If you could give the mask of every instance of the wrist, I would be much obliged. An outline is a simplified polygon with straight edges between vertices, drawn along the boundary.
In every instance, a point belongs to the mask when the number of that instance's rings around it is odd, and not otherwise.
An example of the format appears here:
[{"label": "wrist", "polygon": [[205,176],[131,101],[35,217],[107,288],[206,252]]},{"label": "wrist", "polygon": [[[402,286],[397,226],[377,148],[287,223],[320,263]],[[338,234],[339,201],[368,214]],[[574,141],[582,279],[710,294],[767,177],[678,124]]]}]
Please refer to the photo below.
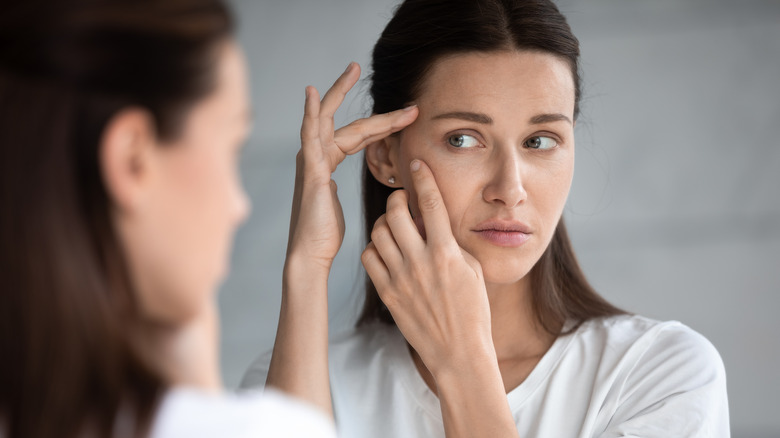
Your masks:
[{"label": "wrist", "polygon": [[285,282],[294,281],[318,282],[322,280],[327,281],[332,264],[332,260],[325,260],[306,256],[295,253],[288,253],[285,262],[283,270],[283,279]]},{"label": "wrist", "polygon": [[498,369],[498,364],[495,349],[492,343],[492,338],[486,341],[475,343],[468,347],[454,348],[446,354],[438,356],[438,360],[430,365],[429,369],[434,379],[437,383],[451,379],[459,379],[466,376],[483,373],[487,370]]},{"label": "wrist", "polygon": [[328,278],[330,270],[330,265],[317,260],[313,260],[306,257],[300,257],[292,255],[288,255],[284,266],[282,283],[283,295],[289,297],[303,296],[309,299],[319,296],[327,297]]},{"label": "wrist", "polygon": [[443,399],[458,399],[464,397],[468,394],[473,394],[491,388],[498,388],[503,389],[503,381],[496,357],[482,356],[473,357],[466,361],[462,361],[444,366],[432,373],[439,397]]}]

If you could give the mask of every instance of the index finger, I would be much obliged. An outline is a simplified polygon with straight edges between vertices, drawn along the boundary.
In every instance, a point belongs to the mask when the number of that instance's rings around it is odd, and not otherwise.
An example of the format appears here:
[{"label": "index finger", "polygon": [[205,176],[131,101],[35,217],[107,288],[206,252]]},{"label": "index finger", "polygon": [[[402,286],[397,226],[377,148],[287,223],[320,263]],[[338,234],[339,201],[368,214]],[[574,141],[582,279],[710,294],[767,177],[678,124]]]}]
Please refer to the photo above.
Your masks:
[{"label": "index finger", "polygon": [[392,134],[404,128],[413,122],[416,118],[418,114],[417,107],[413,105],[406,108],[382,114],[376,114],[367,118],[359,119],[335,131],[334,136],[334,141],[340,150],[346,155],[350,155],[358,152],[368,145]]},{"label": "index finger", "polygon": [[413,186],[417,195],[419,208],[425,229],[426,237],[429,244],[446,246],[452,244],[454,240],[448,215],[442,197],[430,168],[421,160],[415,159],[410,164]]}]

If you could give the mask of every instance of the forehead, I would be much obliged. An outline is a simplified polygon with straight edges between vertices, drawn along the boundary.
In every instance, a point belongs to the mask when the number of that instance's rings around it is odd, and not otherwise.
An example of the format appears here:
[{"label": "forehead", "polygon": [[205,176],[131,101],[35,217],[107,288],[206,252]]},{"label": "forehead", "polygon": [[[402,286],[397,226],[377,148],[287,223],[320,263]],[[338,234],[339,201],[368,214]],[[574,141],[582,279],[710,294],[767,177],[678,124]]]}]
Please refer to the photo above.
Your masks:
[{"label": "forehead", "polygon": [[435,62],[423,83],[422,90],[417,100],[418,105],[441,111],[469,108],[493,114],[504,111],[519,112],[537,111],[548,112],[560,112],[572,118],[574,107],[574,83],[570,66],[566,61],[547,53],[527,51],[502,51],[484,53],[478,52],[452,55]]},{"label": "forehead", "polygon": [[246,63],[243,51],[233,40],[226,42],[219,55],[217,78],[217,85],[214,97],[220,99],[224,102],[229,102],[241,106],[248,106],[248,87],[246,69]]},{"label": "forehead", "polygon": [[211,93],[195,104],[187,120],[187,128],[184,133],[189,137],[199,137],[204,135],[204,131],[243,129],[247,125],[248,119],[249,104],[248,81],[244,56],[242,50],[232,41],[228,41],[218,51],[215,75],[215,86]]}]

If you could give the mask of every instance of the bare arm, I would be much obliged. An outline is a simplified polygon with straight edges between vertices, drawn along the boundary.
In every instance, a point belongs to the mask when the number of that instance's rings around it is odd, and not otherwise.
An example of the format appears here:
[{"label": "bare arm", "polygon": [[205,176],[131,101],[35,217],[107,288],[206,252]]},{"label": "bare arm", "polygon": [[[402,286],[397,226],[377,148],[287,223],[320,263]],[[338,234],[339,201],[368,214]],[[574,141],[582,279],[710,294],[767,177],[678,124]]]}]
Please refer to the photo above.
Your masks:
[{"label": "bare arm", "polygon": [[282,303],[278,330],[266,383],[318,406],[327,412],[332,413],[328,372],[328,330],[327,281],[331,266],[343,240],[344,232],[344,221],[335,183],[331,177],[336,168],[347,156],[362,150],[365,146],[407,126],[416,118],[417,110],[413,108],[358,120],[335,131],[333,117],[345,96],[360,76],[359,65],[352,63],[320,101],[317,90],[307,86],[304,116],[301,132],[301,149],[297,157],[296,176],[287,253],[283,277]]}]

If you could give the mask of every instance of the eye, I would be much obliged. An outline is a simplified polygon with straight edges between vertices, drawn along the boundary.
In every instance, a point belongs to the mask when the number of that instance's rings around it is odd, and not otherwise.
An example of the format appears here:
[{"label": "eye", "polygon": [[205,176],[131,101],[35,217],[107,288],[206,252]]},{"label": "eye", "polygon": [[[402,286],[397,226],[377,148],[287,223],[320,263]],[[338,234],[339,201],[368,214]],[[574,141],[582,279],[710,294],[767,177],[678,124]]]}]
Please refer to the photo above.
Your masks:
[{"label": "eye", "polygon": [[558,144],[556,140],[552,138],[543,136],[535,136],[530,138],[525,142],[525,146],[531,149],[547,150],[555,148]]},{"label": "eye", "polygon": [[447,140],[448,144],[454,147],[459,148],[470,148],[475,147],[480,145],[480,142],[474,137],[469,135],[461,134],[456,134],[448,137]]}]

